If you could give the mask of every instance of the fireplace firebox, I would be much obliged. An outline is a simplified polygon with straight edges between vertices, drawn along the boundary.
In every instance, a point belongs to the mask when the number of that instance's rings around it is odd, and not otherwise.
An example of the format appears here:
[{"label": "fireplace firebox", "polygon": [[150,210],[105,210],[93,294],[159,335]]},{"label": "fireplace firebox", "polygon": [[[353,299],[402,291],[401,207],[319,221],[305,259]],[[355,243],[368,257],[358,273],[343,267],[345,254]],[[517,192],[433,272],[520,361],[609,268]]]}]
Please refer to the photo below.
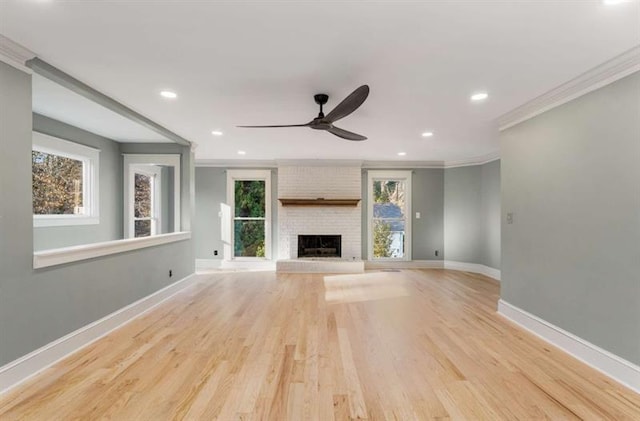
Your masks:
[{"label": "fireplace firebox", "polygon": [[311,257],[341,257],[341,235],[298,235],[298,258]]}]

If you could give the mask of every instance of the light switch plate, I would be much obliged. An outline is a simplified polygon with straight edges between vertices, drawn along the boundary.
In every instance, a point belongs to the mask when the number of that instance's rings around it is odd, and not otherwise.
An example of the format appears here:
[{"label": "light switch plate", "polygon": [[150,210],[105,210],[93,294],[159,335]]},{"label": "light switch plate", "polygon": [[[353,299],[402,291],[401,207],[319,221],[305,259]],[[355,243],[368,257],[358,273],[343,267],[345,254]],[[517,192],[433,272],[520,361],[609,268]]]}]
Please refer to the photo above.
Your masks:
[{"label": "light switch plate", "polygon": [[416,212],[416,219],[420,219],[421,218],[421,214],[420,212]]}]

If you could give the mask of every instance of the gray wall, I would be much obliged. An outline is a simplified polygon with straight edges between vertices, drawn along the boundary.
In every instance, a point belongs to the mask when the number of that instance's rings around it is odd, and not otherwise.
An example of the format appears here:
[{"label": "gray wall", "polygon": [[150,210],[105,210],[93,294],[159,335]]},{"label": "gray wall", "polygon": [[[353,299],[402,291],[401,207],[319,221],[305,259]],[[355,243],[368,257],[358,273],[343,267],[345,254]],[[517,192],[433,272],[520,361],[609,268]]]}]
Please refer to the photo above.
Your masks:
[{"label": "gray wall", "polygon": [[480,264],[496,269],[500,269],[500,210],[501,206],[500,189],[500,161],[494,161],[487,164],[446,169],[444,177],[444,222],[445,256],[446,260]]},{"label": "gray wall", "polygon": [[[444,171],[440,169],[417,169],[413,171],[412,184],[412,256],[413,260],[444,260]],[[415,213],[421,212],[421,218],[416,220]],[[434,255],[438,249],[438,256]]]},{"label": "gray wall", "polygon": [[[412,260],[444,260],[444,231],[443,227],[444,211],[444,169],[414,169],[412,173]],[[362,252],[363,259],[367,259],[368,253],[368,191],[367,186],[368,178],[365,170],[362,179]],[[421,213],[421,219],[414,218],[416,211]],[[439,250],[439,255],[435,256],[435,250]]]},{"label": "gray wall", "polygon": [[[220,203],[227,203],[227,173],[225,168],[209,167],[196,167],[195,172],[195,214],[194,223],[197,228],[193,234],[195,249],[195,257],[199,259],[223,259],[223,246],[220,228],[221,222],[218,214],[220,210]],[[278,245],[278,228],[278,195],[277,190],[278,182],[276,169],[271,169],[271,207],[272,216],[271,227],[272,243],[271,247],[272,259],[277,259]],[[218,250],[218,256],[214,256],[214,250]]]},{"label": "gray wall", "polygon": [[[40,270],[32,269],[33,251],[32,202],[31,195],[31,142],[32,122],[31,99],[31,76],[0,62],[0,168],[0,268],[0,366],[7,363],[164,287],[194,272],[192,241],[183,241]],[[183,166],[183,229],[189,230],[193,199],[192,156],[188,148],[182,148]],[[168,272],[173,269],[173,278],[169,278]]]},{"label": "gray wall", "polygon": [[444,179],[444,213],[445,255],[447,260],[471,263],[480,263],[481,257],[481,229],[480,222],[482,186],[480,165],[446,169]]},{"label": "gray wall", "polygon": [[[223,243],[221,240],[221,222],[218,214],[220,210],[220,203],[226,203],[226,170],[222,168],[197,167],[195,173],[196,205],[194,224],[197,228],[193,234],[195,249],[195,256],[199,259],[223,259]],[[214,257],[214,250],[218,250],[218,255]]]},{"label": "gray wall", "polygon": [[640,72],[629,76],[504,131],[501,135],[503,222],[508,212],[513,212],[514,223],[502,225],[502,299],[636,364],[640,364]]},{"label": "gray wall", "polygon": [[123,182],[122,157],[120,151],[120,144],[114,141],[41,115],[33,114],[33,130],[42,133],[95,148],[100,149],[99,176],[99,204],[100,224],[86,225],[43,227],[34,228],[33,232],[34,250],[43,250],[68,246],[114,240],[122,238],[123,204],[122,186]]},{"label": "gray wall", "polygon": [[481,231],[480,264],[497,269],[501,268],[501,180],[500,175],[501,161],[497,160],[481,166],[481,204],[480,221]]}]

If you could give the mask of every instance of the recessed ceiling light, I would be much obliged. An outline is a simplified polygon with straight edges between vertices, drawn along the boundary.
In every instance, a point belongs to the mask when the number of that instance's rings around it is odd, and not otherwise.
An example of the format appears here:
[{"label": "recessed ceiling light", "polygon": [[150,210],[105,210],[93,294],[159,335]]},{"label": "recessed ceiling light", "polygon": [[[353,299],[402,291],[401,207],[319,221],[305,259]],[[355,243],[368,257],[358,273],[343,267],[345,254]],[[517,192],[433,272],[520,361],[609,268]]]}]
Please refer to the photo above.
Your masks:
[{"label": "recessed ceiling light", "polygon": [[479,92],[472,95],[471,98],[472,101],[480,101],[484,100],[488,98],[488,93],[484,92]]},{"label": "recessed ceiling light", "polygon": [[222,136],[223,134],[223,132],[219,130],[213,130],[211,133],[212,135],[217,136]]},{"label": "recessed ceiling light", "polygon": [[406,154],[406,152],[398,152],[397,155],[400,156],[405,156]]},{"label": "recessed ceiling light", "polygon": [[427,131],[428,132],[424,132],[420,135],[422,135],[422,137],[431,137],[433,136],[433,132]]},{"label": "recessed ceiling light", "polygon": [[242,150],[238,150],[238,155],[246,155],[246,152]]},{"label": "recessed ceiling light", "polygon": [[177,94],[175,92],[166,90],[164,90],[160,92],[160,95],[165,98],[172,99],[173,99],[177,98]]}]

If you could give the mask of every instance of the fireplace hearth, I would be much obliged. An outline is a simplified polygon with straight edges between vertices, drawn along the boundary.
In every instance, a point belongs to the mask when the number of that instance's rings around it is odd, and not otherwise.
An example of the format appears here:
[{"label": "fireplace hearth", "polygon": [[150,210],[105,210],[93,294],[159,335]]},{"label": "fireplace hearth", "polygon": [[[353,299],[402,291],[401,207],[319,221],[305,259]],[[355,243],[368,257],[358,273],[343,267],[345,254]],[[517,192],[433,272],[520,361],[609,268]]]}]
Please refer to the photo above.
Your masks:
[{"label": "fireplace hearth", "polygon": [[298,258],[315,257],[341,257],[341,235],[298,235]]}]

